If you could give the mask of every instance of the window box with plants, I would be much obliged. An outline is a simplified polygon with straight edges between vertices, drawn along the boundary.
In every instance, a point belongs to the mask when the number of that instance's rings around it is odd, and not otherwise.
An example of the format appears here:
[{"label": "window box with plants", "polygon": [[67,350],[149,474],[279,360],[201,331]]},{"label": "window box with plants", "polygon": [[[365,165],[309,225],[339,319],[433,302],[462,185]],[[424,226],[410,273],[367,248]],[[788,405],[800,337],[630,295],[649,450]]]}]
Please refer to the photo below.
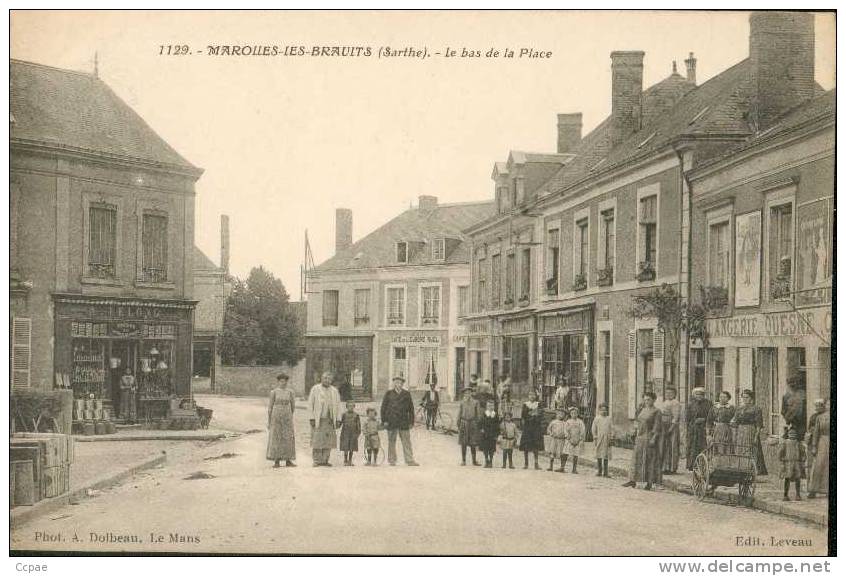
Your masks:
[{"label": "window box with plants", "polygon": [[422,325],[427,326],[437,326],[439,323],[439,317],[435,316],[425,316],[421,318]]},{"label": "window box with plants", "polygon": [[609,286],[613,284],[613,268],[608,267],[597,270],[597,286]]},{"label": "window box with plants", "polygon": [[404,323],[404,319],[402,316],[394,315],[389,315],[387,319],[388,326],[389,325],[403,325]]},{"label": "window box with plants", "polygon": [[641,282],[655,280],[656,275],[655,270],[654,263],[650,261],[643,261],[638,263],[638,269],[637,280]]},{"label": "window box with plants", "polygon": [[528,305],[530,301],[529,296],[528,294],[524,294],[519,298],[518,303],[519,306],[526,306]]},{"label": "window box with plants", "polygon": [[558,277],[553,277],[555,278],[550,278],[546,280],[546,292],[548,296],[553,296],[558,294]]},{"label": "window box with plants", "polygon": [[514,305],[514,299],[511,297],[506,297],[503,303],[504,308],[508,309],[513,307]]},{"label": "window box with plants", "polygon": [[576,275],[574,279],[573,288],[574,291],[579,291],[587,289],[587,279],[586,274],[582,273]]},{"label": "window box with plants", "polygon": [[356,317],[354,322],[356,326],[369,325],[370,321],[370,320],[369,316],[363,316],[359,317]]},{"label": "window box with plants", "polygon": [[702,303],[706,310],[710,311],[711,313],[718,314],[723,311],[728,307],[729,301],[728,288],[721,286],[707,286],[700,287]]}]

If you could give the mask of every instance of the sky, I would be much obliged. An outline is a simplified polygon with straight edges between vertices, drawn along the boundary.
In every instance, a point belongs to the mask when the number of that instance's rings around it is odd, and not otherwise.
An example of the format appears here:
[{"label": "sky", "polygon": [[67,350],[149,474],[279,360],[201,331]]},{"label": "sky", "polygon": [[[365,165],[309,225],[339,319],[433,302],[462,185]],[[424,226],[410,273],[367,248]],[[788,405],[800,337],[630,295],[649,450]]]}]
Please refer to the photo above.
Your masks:
[{"label": "sky", "polygon": [[[695,52],[699,84],[748,56],[748,12],[547,12],[525,11],[390,12],[56,11],[13,11],[11,19],[11,57],[63,68],[92,72],[96,52],[99,76],[185,158],[206,171],[197,183],[195,242],[215,263],[220,261],[220,214],[230,215],[231,272],[244,279],[252,267],[262,265],[281,279],[294,300],[299,298],[299,272],[307,229],[316,264],[334,254],[334,210],[340,206],[353,210],[353,237],[355,241],[416,203],[419,195],[435,195],[441,203],[493,199],[492,163],[506,159],[510,150],[555,152],[557,112],[582,112],[585,134],[610,113],[610,53],[615,50],[644,50],[644,88],[670,75],[674,59],[683,73],[688,52]],[[312,57],[209,56],[208,45],[290,46],[370,46],[372,57]],[[826,90],[834,87],[834,16],[816,15],[816,79]],[[507,49],[552,52],[548,58],[484,58],[486,51]],[[383,47],[428,49],[429,59],[376,57]],[[167,55],[168,46],[188,45],[190,55]],[[461,58],[462,50],[479,51],[482,57]],[[456,57],[443,57],[449,48],[458,52]]]}]

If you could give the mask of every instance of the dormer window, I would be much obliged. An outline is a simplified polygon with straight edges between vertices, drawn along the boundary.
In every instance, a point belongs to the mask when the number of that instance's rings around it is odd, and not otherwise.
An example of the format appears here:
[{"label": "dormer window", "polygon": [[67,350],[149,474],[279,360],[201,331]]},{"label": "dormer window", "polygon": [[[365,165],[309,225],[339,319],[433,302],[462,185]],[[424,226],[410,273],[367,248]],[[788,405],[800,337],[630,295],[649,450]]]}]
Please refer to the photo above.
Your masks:
[{"label": "dormer window", "polygon": [[396,242],[396,259],[398,263],[408,263],[408,242]]},{"label": "dormer window", "polygon": [[432,250],[432,259],[436,261],[441,261],[445,260],[445,238],[440,238],[433,241]]}]

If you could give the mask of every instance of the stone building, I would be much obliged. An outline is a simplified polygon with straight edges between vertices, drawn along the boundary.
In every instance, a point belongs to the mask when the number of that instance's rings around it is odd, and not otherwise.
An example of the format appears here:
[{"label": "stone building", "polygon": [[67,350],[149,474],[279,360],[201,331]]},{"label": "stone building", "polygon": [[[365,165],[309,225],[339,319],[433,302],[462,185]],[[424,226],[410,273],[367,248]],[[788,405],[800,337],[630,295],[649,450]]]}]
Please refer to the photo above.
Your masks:
[{"label": "stone building", "polygon": [[[625,430],[633,420],[642,394],[651,389],[661,398],[668,387],[680,388],[680,398],[685,401],[689,388],[687,334],[671,343],[656,319],[631,317],[632,296],[645,294],[665,284],[673,287],[685,301],[691,297],[690,256],[699,253],[702,239],[691,231],[689,173],[699,166],[745,142],[761,130],[791,102],[798,103],[822,91],[813,81],[813,15],[772,13],[750,17],[750,57],[698,85],[696,78],[696,58],[690,53],[682,76],[673,62],[671,75],[643,90],[644,52],[612,52],[611,114],[593,130],[582,137],[580,114],[559,114],[557,155],[511,153],[508,163],[495,165],[493,175],[498,214],[467,229],[472,257],[473,310],[463,321],[474,345],[476,369],[497,379],[509,375],[518,391],[534,385],[548,402],[557,383],[568,385],[571,403],[579,406],[589,424],[599,402],[608,404],[615,423]],[[544,159],[541,163],[525,162],[515,170],[515,158]],[[777,90],[794,95],[772,98],[767,90]],[[551,163],[560,164],[552,175],[544,178]],[[789,65],[778,65],[779,58],[791,59]]]},{"label": "stone building", "polygon": [[169,146],[95,74],[86,74],[12,59],[10,66],[10,204],[11,378],[13,390],[72,388],[76,397],[96,396],[116,412],[120,397],[119,376],[128,368],[135,374],[143,394],[171,393],[188,397],[191,393],[191,367],[195,183],[202,173]]},{"label": "stone building", "polygon": [[336,254],[309,273],[306,350],[306,392],[325,369],[334,371],[337,386],[348,389],[354,398],[373,398],[387,390],[392,375],[402,375],[411,390],[427,389],[432,382],[452,397],[465,381],[466,351],[458,317],[469,303],[469,253],[462,230],[477,221],[488,218],[494,211],[494,202],[439,204],[435,196],[421,196],[417,207],[411,208],[360,240],[352,244],[352,212],[340,208],[336,215]]}]

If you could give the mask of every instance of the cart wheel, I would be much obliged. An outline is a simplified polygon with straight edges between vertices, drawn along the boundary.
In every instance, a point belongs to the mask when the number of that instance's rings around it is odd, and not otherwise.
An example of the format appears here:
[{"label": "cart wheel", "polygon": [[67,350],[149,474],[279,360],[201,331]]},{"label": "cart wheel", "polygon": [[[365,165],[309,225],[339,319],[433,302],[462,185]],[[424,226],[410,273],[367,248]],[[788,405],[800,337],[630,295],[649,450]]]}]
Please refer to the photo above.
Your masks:
[{"label": "cart wheel", "polygon": [[692,485],[694,493],[699,501],[704,500],[708,487],[709,476],[707,460],[703,454],[699,454],[694,462],[693,473],[693,478]]}]

